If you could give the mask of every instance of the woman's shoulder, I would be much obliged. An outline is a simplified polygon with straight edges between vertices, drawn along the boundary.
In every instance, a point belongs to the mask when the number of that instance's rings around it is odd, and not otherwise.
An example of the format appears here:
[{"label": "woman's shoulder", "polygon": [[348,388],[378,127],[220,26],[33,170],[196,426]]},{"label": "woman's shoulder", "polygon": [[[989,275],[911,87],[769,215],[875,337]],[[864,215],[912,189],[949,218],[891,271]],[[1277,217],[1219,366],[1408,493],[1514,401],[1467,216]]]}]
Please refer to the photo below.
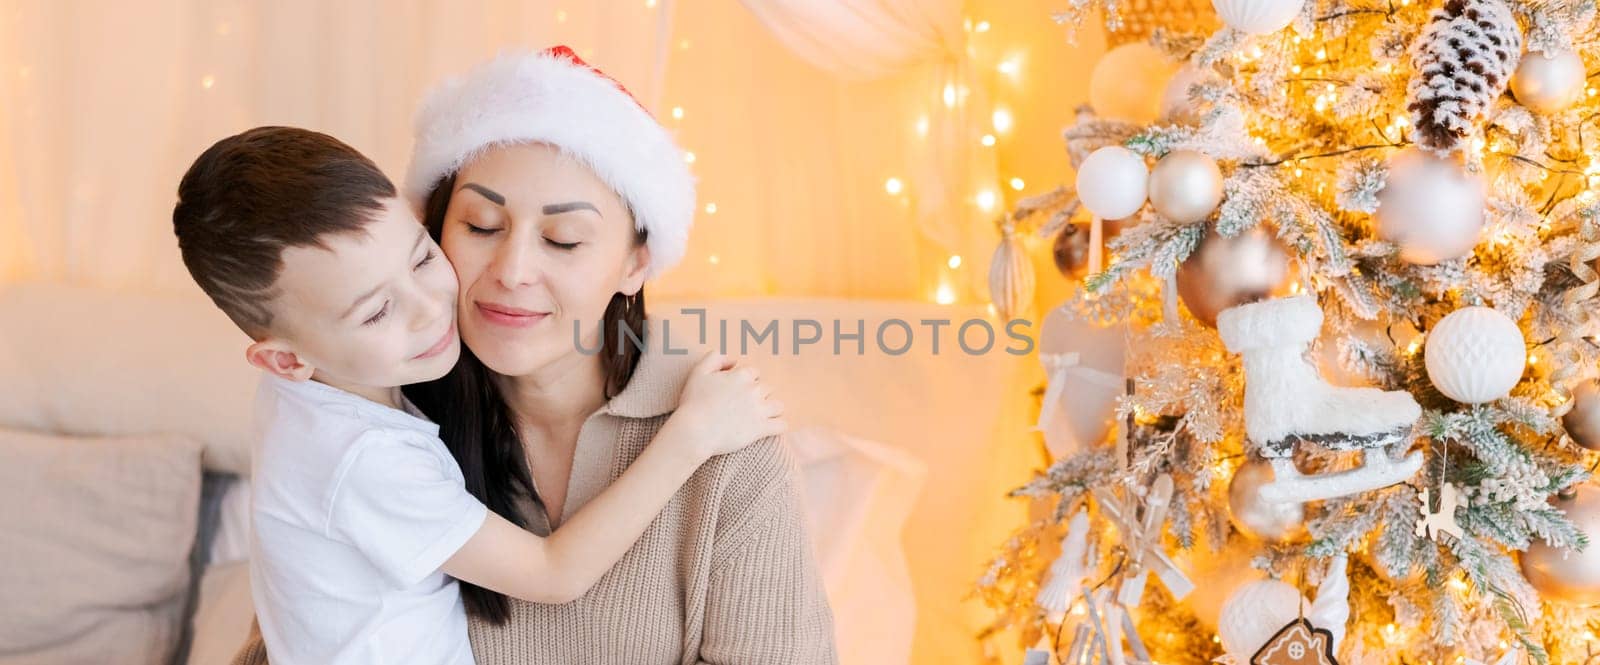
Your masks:
[{"label": "woman's shoulder", "polygon": [[717,500],[724,519],[735,521],[772,509],[776,502],[782,504],[798,494],[798,473],[795,461],[783,435],[762,438],[741,450],[719,456],[707,463],[706,469],[714,473],[718,487]]}]

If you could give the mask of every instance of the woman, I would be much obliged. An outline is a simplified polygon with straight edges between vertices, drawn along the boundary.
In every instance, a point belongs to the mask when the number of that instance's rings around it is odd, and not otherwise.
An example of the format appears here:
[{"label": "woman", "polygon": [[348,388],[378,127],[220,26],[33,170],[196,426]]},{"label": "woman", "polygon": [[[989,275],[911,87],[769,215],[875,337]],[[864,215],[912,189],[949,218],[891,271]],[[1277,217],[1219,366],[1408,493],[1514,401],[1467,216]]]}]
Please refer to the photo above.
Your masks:
[{"label": "woman", "polygon": [[[502,57],[435,91],[423,106],[407,188],[460,277],[459,325],[466,350],[452,375],[414,392],[419,405],[438,421],[466,475],[469,489],[494,510],[543,535],[618,476],[672,411],[695,353],[667,356],[657,338],[646,335],[643,283],[682,257],[694,209],[693,186],[684,161],[665,131],[619,86],[563,48],[537,55]],[[831,616],[805,533],[791,464],[775,438],[708,463],[678,494],[630,553],[586,597],[564,606],[534,605],[464,586],[477,663],[833,663]],[[643,352],[617,329],[619,321],[647,343]]]},{"label": "woman", "polygon": [[[459,366],[439,382],[408,388],[407,395],[436,422],[464,473],[468,489],[494,511],[537,534],[547,534],[622,473],[671,413],[697,351],[671,356],[648,330],[642,284],[682,258],[694,209],[693,181],[671,137],[621,87],[562,47],[533,55],[503,56],[431,92],[418,116],[416,146],[405,186],[461,281],[458,322],[464,345]],[[804,528],[792,464],[780,441],[771,438],[707,463],[682,488],[631,551],[583,598],[562,606],[530,604],[462,583],[475,659],[481,665],[536,663],[835,663],[832,618]],[[249,643],[236,662],[264,662]],[[619,323],[645,348],[618,332]]]}]

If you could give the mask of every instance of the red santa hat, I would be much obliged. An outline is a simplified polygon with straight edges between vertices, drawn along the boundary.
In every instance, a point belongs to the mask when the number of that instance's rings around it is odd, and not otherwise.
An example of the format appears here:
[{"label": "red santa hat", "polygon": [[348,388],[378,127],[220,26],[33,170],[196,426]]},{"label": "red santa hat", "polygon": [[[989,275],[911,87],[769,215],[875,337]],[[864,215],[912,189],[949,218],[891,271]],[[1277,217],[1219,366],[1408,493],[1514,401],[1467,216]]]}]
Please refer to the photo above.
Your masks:
[{"label": "red santa hat", "polygon": [[651,262],[647,275],[654,278],[683,258],[695,210],[694,182],[683,155],[666,130],[618,83],[582,60],[567,47],[558,46],[535,53],[506,53],[458,77],[444,81],[427,94],[415,118],[415,143],[404,185],[407,198],[419,210],[436,184],[488,148],[505,144],[546,143],[579,160],[615,191],[631,209],[638,229],[646,230]]}]

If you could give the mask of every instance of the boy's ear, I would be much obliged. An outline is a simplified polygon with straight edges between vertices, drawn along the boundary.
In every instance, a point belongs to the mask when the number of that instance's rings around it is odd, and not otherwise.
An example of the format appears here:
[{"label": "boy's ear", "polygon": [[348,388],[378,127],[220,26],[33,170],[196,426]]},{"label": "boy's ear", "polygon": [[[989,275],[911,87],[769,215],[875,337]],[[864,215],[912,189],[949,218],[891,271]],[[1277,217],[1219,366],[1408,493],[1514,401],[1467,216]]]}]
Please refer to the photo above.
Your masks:
[{"label": "boy's ear", "polygon": [[255,367],[284,379],[294,381],[302,381],[310,379],[315,368],[305,362],[282,340],[270,338],[250,344],[245,353],[247,362]]}]

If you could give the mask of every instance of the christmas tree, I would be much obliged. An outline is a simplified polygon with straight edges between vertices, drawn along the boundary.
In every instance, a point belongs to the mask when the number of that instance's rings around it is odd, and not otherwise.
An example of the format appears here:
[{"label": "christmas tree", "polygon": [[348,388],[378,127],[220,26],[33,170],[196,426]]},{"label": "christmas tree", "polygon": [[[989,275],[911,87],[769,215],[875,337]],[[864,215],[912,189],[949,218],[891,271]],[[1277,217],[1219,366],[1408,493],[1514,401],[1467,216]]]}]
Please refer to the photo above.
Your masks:
[{"label": "christmas tree", "polygon": [[[1600,103],[1585,64],[1600,57],[1593,0],[1213,0],[1214,16],[1182,1],[1073,0],[1058,20],[1072,28],[1100,16],[1113,36],[1154,15],[1187,17],[1112,50],[1096,66],[1090,101],[1064,133],[1077,182],[1023,202],[1000,222],[1006,238],[992,274],[1000,309],[1005,285],[1018,282],[1017,235],[1054,236],[1058,266],[1083,283],[1061,310],[1073,319],[1126,330],[1129,340],[1122,387],[1105,440],[1053,443],[1051,466],[1014,493],[1037,508],[977,582],[977,593],[996,613],[985,640],[1016,635],[1032,662],[1287,663],[1593,662],[1600,651],[1600,543],[1600,490],[1589,479],[1600,458],[1600,339],[1595,338],[1600,235]],[[1040,425],[1049,441],[1075,394],[1065,380],[1079,363],[1070,353],[1045,353],[1050,377]]]}]

